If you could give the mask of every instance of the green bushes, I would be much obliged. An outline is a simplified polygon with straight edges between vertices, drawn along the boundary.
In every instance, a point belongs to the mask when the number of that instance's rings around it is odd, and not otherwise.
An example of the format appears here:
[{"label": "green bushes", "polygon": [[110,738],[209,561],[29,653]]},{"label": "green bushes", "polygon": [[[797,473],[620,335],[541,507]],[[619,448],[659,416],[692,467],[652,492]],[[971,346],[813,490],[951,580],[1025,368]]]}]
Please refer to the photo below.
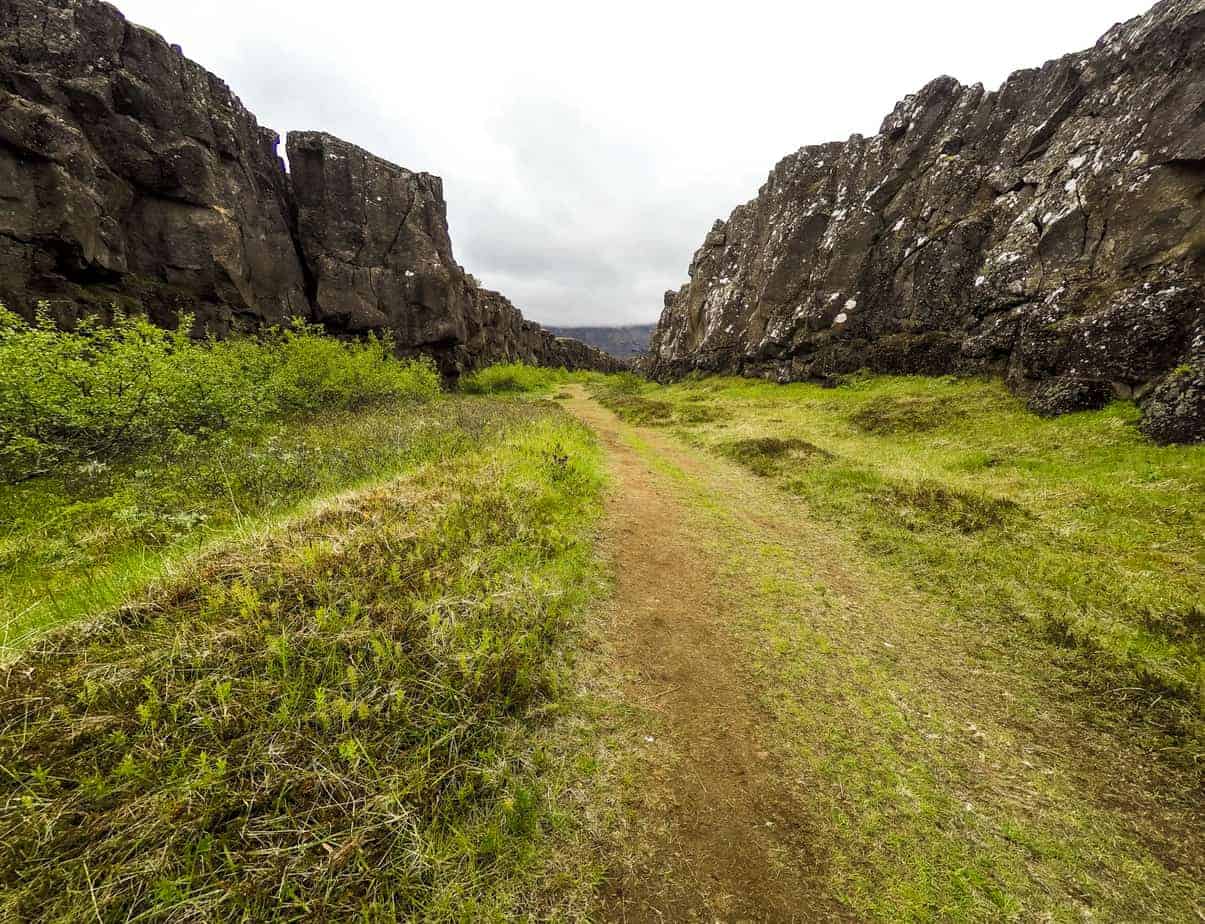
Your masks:
[{"label": "green bushes", "polygon": [[439,391],[438,374],[428,362],[397,362],[386,339],[347,343],[322,336],[319,329],[297,321],[290,329],[266,331],[258,338],[195,341],[186,334],[192,322],[185,316],[176,331],[162,330],[141,317],[118,316],[110,326],[86,319],[72,331],[59,330],[45,313],[30,324],[0,306],[0,481],[11,483],[71,465],[105,463],[153,445],[169,444],[179,438],[239,427],[255,427],[272,418],[326,408],[353,408],[388,399],[428,400]]},{"label": "green bushes", "polygon": [[564,370],[535,367],[520,363],[496,364],[477,371],[461,379],[460,390],[467,394],[516,394],[543,391],[566,381],[568,376]]}]

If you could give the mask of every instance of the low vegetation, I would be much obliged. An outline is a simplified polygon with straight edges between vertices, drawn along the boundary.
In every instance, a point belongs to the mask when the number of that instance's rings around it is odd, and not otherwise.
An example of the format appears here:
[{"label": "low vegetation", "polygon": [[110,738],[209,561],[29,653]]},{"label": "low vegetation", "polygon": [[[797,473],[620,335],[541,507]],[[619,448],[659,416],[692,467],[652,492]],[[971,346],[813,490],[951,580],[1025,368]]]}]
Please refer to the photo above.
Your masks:
[{"label": "low vegetation", "polygon": [[733,635],[768,723],[758,758],[798,786],[824,898],[869,919],[1190,919],[1200,854],[1193,802],[1205,756],[1205,553],[1201,545],[1205,447],[1156,447],[1140,436],[1131,404],[1050,420],[1033,416],[995,382],[859,376],[834,389],[708,377],[660,387],[632,375],[602,376],[506,364],[477,371],[444,395],[432,365],[394,359],[389,342],[339,343],[301,325],[253,339],[197,342],[130,317],[65,333],[0,311],[0,658],[0,918],[16,920],[545,920],[588,918],[604,875],[641,846],[607,841],[640,827],[614,816],[640,806],[640,754],[662,749],[655,718],[594,695],[588,613],[607,583],[594,540],[604,485],[601,451],[590,431],[556,406],[586,387],[630,425],[662,428],[688,445],[622,426],[618,443],[643,459],[654,489],[677,493]]},{"label": "low vegetation", "polygon": [[388,400],[429,400],[439,392],[439,378],[430,362],[397,362],[388,339],[370,338],[350,344],[322,336],[319,330],[299,322],[284,330],[266,331],[257,337],[215,341],[190,339],[191,319],[182,316],[176,331],[163,330],[140,317],[117,316],[109,326],[86,318],[72,331],[59,330],[44,312],[31,324],[0,307],[0,482],[12,483],[78,466],[103,465],[144,450],[232,429],[246,433],[271,420],[319,411],[360,408]]},{"label": "low vegetation", "polygon": [[531,366],[521,363],[504,363],[489,366],[465,376],[460,380],[460,390],[466,394],[485,395],[506,395],[547,392],[555,386],[570,380],[571,375],[563,370]]},{"label": "low vegetation", "polygon": [[[671,406],[662,433],[625,429],[622,440],[681,502],[695,551],[718,572],[709,589],[734,637],[767,720],[758,757],[791,788],[804,818],[789,830],[806,848],[772,853],[785,875],[816,875],[821,897],[837,901],[855,920],[1023,920],[1197,921],[1205,862],[1200,799],[1202,771],[1200,590],[1205,572],[1200,543],[1205,447],[1156,447],[1139,436],[1129,404],[1048,421],[1031,415],[997,383],[973,380],[867,377],[834,389],[715,378],[663,386],[633,383],[634,397]],[[672,779],[689,771],[649,756],[650,778]],[[717,411],[707,423],[687,424],[678,412],[701,404]],[[640,810],[650,815],[672,795],[656,791]],[[610,388],[595,392],[624,411]]]},{"label": "low vegetation", "polygon": [[[286,477],[292,467],[242,465],[236,455],[297,453],[321,433],[328,443],[316,452],[326,486],[372,475],[370,483],[210,545],[117,608],[36,639],[7,673],[0,719],[0,916],[17,920],[511,919],[582,901],[594,884],[588,858],[566,854],[574,827],[563,798],[589,765],[552,726],[571,706],[570,645],[599,577],[590,535],[602,488],[598,452],[587,430],[547,404],[447,398],[426,411],[395,405],[279,431],[273,444],[208,446],[213,461],[224,456],[243,478],[231,497],[254,495],[257,470],[271,482],[263,496],[283,501],[314,492],[316,484]],[[375,464],[349,461],[375,442]],[[203,474],[180,488],[190,496],[208,482]],[[388,414],[407,419],[390,430]]]},{"label": "low vegetation", "polygon": [[[1205,447],[1159,447],[1141,437],[1134,405],[1120,401],[1101,411],[1050,419],[1035,417],[997,383],[973,380],[891,377],[857,378],[836,390],[805,384],[783,386],[713,377],[661,388],[630,377],[596,387],[599,398],[628,422],[676,427],[691,441],[739,462],[807,503],[812,514],[850,533],[885,562],[904,569],[918,585],[938,593],[960,619],[997,623],[1004,620],[1078,654],[1085,685],[1121,700],[1171,735],[1167,745],[1191,763],[1203,750],[1201,711],[1205,701],[1205,608],[1200,595],[1205,582],[1201,499],[1205,486]],[[691,417],[699,407],[710,409],[699,422]]]},{"label": "low vegetation", "polygon": [[439,378],[430,363],[396,361],[386,341],[338,342],[301,325],[252,340],[192,341],[180,332],[163,331],[138,318],[118,318],[112,329],[86,323],[73,332],[56,331],[45,318],[32,325],[0,312],[0,573],[0,657],[34,631],[97,610],[209,541],[269,516],[280,516],[314,498],[425,460],[460,433],[458,413],[417,413],[439,395]]}]

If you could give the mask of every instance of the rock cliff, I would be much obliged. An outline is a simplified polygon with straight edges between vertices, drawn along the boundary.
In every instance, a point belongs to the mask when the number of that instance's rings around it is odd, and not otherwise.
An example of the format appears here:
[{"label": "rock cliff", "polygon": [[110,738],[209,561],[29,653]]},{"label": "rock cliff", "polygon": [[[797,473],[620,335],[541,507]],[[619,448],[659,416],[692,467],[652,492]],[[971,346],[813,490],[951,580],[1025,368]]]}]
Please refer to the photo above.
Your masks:
[{"label": "rock cliff", "polygon": [[527,321],[502,296],[481,289],[453,260],[441,182],[436,176],[406,171],[328,135],[300,132],[288,138],[292,175],[286,174],[276,133],[261,126],[221,80],[193,62],[153,32],[130,23],[113,7],[98,0],[0,0],[0,303],[27,315],[45,300],[65,323],[81,313],[140,307],[165,324],[186,310],[214,334],[281,323],[294,316],[323,323],[334,333],[392,332],[402,352],[432,354],[447,375],[494,361],[516,359],[543,364],[614,368],[611,357],[556,338]]},{"label": "rock cliff", "polygon": [[1113,395],[1136,398],[1144,408],[1143,429],[1158,441],[1200,440],[1205,431],[1205,0],[1164,0],[1145,15],[1113,28],[1092,49],[1013,74],[996,93],[941,77],[897,105],[874,137],[803,148],[777,164],[756,199],[716,223],[692,261],[688,285],[667,294],[648,367],[661,379],[698,369],[790,380],[829,379],[860,369],[908,373],[998,372],[1041,414],[1100,406]]}]

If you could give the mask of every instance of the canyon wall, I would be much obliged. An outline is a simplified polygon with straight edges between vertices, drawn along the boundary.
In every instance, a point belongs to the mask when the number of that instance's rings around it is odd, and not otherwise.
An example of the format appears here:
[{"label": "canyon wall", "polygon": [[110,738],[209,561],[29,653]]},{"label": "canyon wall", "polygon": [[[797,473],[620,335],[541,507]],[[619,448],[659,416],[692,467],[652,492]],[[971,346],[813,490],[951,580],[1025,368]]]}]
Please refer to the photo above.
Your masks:
[{"label": "canyon wall", "polygon": [[1041,414],[1098,407],[1115,395],[1139,400],[1145,432],[1163,442],[1205,438],[1205,0],[1164,0],[1143,16],[1115,27],[1092,49],[1013,74],[996,93],[943,76],[897,105],[874,137],[802,148],[777,164],[757,197],[714,225],[690,266],[690,282],[667,296],[647,367],[665,380],[698,370],[790,380],[833,380],[860,369],[904,373],[998,373]]},{"label": "canyon wall", "polygon": [[453,259],[441,182],[434,176],[402,169],[328,135],[299,132],[288,137],[292,176],[278,155],[279,135],[261,125],[224,83],[149,30],[127,22],[115,8],[98,0],[0,0],[0,303],[28,316],[44,301],[64,324],[83,313],[141,309],[167,325],[181,312],[193,313],[199,327],[220,335],[302,317],[343,335],[390,331],[402,353],[433,355],[447,376],[504,359],[609,370],[619,365],[606,355],[551,335],[524,318],[504,297],[480,288]]}]

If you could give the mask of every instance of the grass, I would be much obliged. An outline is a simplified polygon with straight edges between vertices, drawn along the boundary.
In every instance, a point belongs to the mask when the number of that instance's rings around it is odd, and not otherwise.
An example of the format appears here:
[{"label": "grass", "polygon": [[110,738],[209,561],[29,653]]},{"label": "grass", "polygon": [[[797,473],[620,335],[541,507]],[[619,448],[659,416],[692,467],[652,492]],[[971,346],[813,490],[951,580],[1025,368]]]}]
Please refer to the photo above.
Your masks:
[{"label": "grass", "polygon": [[622,436],[685,501],[698,542],[721,573],[715,590],[733,620],[770,725],[765,746],[797,786],[828,892],[861,918],[884,920],[1194,920],[1204,866],[1199,795],[1205,751],[1203,653],[1205,447],[1154,447],[1139,435],[1132,405],[1045,421],[1028,413],[996,383],[878,376],[829,389],[716,378],[657,387],[632,376],[575,375],[511,366],[478,372],[459,395],[269,414],[251,426],[171,427],[171,438],[112,455],[58,456],[53,470],[0,487],[0,606],[8,617],[0,692],[0,920],[554,920],[587,918],[608,864],[634,848],[619,836],[629,790],[642,786],[634,755],[647,715],[621,716],[589,606],[606,588],[594,543],[603,486],[601,452],[590,433],[554,406],[564,384],[584,382],[628,423],[666,429],[689,444],[673,449],[632,428]]},{"label": "grass", "polygon": [[347,342],[325,337],[320,329],[297,320],[289,328],[222,340],[191,338],[192,319],[184,314],[172,332],[158,327],[141,317],[116,314],[109,325],[87,317],[69,331],[59,329],[44,308],[30,324],[0,306],[0,484],[15,484],[81,467],[103,466],[172,444],[226,432],[245,434],[272,421],[320,411],[359,409],[386,401],[429,401],[439,393],[439,376],[430,361],[399,362],[389,338]]},{"label": "grass", "polygon": [[[309,445],[325,426],[336,426],[318,481],[374,476],[373,483],[316,504],[282,522],[214,544],[153,587],[96,619],[40,636],[6,673],[0,707],[0,910],[19,920],[217,920],[352,919],[495,920],[555,916],[587,897],[597,875],[587,856],[568,854],[577,822],[566,806],[595,761],[571,747],[557,724],[573,712],[572,643],[600,577],[591,540],[602,485],[598,450],[586,429],[543,404],[455,399],[404,423],[381,443],[377,463],[336,462],[335,442],[353,458],[385,424],[384,410],[351,423],[312,422],[277,439]],[[315,487],[281,476],[273,463],[260,510],[289,504]],[[260,470],[225,455],[248,487]],[[234,502],[255,490],[234,488]]]},{"label": "grass", "polygon": [[[596,390],[602,400],[631,422],[650,422],[629,410],[633,402],[659,406],[657,422],[678,428],[691,442],[739,462],[804,502],[811,515],[848,534],[884,563],[908,575],[914,585],[939,596],[952,616],[972,622],[1008,625],[1072,652],[1084,685],[1129,702],[1137,716],[1167,730],[1170,746],[1189,762],[1200,760],[1203,744],[1201,719],[1205,698],[1205,548],[1199,541],[1205,509],[1205,446],[1158,447],[1138,434],[1136,408],[1120,401],[1102,410],[1048,420],[1030,414],[998,384],[977,380],[877,377],[857,379],[835,390],[804,384],[781,386],[736,379],[703,379],[663,388],[637,382]],[[694,425],[682,412],[703,405],[713,410],[710,420]]]},{"label": "grass", "polygon": [[563,369],[530,366],[523,363],[503,363],[489,366],[465,376],[460,380],[459,387],[464,394],[493,395],[543,394],[550,392],[554,387],[582,379],[589,374],[581,373],[570,373]]},{"label": "grass", "polygon": [[109,463],[88,463],[55,474],[0,487],[0,569],[7,577],[0,590],[0,645],[5,651],[21,647],[28,635],[113,604],[132,589],[186,560],[204,546],[267,519],[280,519],[326,495],[455,453],[506,421],[505,413],[494,423],[483,399],[445,399],[430,406],[393,403],[357,411],[338,409],[268,423],[255,430],[225,431],[202,438],[178,438],[160,449]]},{"label": "grass", "polygon": [[[1067,597],[1035,569],[1054,567],[1086,571],[1085,582],[1069,585],[1098,611],[1122,619],[1118,596],[1141,593],[1152,608],[1199,594],[1200,547],[1160,510],[1199,516],[1200,449],[1152,447],[1136,435],[1128,406],[1051,422],[1033,418],[994,384],[876,377],[834,390],[713,378],[669,387],[641,386],[642,396],[677,406],[703,399],[723,411],[717,422],[675,426],[688,448],[633,430],[624,437],[682,498],[699,544],[720,568],[714,591],[734,623],[764,709],[773,717],[763,741],[811,814],[805,833],[822,867],[827,890],[858,918],[873,920],[1198,920],[1205,854],[1201,825],[1198,712],[1187,681],[1176,695],[1139,673],[1120,647],[1102,658],[1111,637],[1096,623],[1090,640],[1060,637],[1049,628],[1058,609],[1025,613],[1019,607]],[[957,422],[888,435],[868,433],[851,419],[865,406],[953,402],[962,410]],[[1144,649],[1150,668],[1176,676],[1191,660],[1200,636],[1160,629],[1160,660]],[[1072,489],[1109,508],[1110,521],[1131,543],[1067,526],[1100,513],[1066,503]],[[1132,557],[1156,572],[1144,583],[1126,582]],[[1041,475],[1017,474],[1008,462],[1042,460]]]}]

